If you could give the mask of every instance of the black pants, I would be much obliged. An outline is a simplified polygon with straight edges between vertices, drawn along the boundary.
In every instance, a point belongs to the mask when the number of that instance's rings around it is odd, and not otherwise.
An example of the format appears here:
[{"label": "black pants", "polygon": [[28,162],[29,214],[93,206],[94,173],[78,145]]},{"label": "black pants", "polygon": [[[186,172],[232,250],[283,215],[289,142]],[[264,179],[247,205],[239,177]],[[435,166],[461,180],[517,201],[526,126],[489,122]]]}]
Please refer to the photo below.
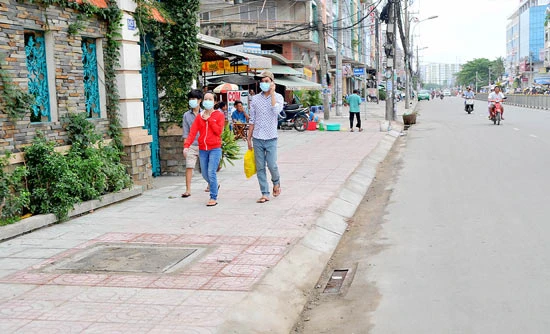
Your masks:
[{"label": "black pants", "polygon": [[350,112],[349,115],[350,129],[353,129],[353,123],[354,115],[357,119],[356,127],[361,128],[361,123],[360,112]]}]

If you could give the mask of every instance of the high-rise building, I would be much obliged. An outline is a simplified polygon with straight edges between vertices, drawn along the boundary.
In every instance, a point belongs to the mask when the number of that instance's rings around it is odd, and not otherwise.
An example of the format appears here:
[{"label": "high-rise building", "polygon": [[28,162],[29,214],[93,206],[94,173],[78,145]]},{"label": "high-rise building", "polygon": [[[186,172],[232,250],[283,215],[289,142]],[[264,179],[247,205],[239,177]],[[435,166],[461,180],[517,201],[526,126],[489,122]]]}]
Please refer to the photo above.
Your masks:
[{"label": "high-rise building", "polygon": [[426,84],[436,84],[441,86],[450,88],[455,86],[456,82],[456,74],[461,70],[461,65],[459,64],[433,63],[429,63],[421,66],[421,73],[422,81]]},{"label": "high-rise building", "polygon": [[508,83],[516,87],[529,87],[539,75],[547,72],[548,60],[546,56],[545,43],[545,28],[544,24],[546,17],[546,13],[550,0],[521,0],[518,8],[509,18],[506,35],[506,52],[505,67]]}]

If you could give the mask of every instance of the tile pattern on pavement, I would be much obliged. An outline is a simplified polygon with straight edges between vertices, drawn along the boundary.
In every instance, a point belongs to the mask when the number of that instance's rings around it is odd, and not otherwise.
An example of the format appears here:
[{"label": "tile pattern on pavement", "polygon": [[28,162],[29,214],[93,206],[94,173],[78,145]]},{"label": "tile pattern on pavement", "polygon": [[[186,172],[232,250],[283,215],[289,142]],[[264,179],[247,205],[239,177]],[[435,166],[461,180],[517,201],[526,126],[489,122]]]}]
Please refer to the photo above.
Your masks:
[{"label": "tile pattern on pavement", "polygon": [[[245,179],[242,160],[218,173],[221,184],[219,205],[213,208],[204,207],[209,195],[203,191],[205,184],[198,173],[194,175],[192,196],[186,199],[179,198],[185,188],[184,178],[170,178],[166,186],[146,192],[141,196],[102,209],[89,214],[0,243],[0,333],[161,333],[216,333],[228,313],[253,290],[299,239],[306,235],[343,183],[385,135],[379,132],[379,121],[367,120],[362,133],[306,131],[302,133],[287,131],[280,133],[278,149],[282,188],[282,195],[265,204],[254,203],[260,194],[256,178]],[[109,243],[183,245],[212,248],[178,272],[165,274],[117,273],[93,273],[79,274],[45,270],[53,263],[74,256],[90,247]],[[331,118],[331,122],[348,123],[347,116]]]},{"label": "tile pattern on pavement", "polygon": [[[281,237],[235,236],[213,235],[185,235],[150,233],[139,234],[111,232],[47,259],[38,264],[0,279],[1,283],[40,284],[90,286],[177,289],[240,291],[249,291],[255,283],[259,281],[269,268],[275,266],[284,255],[288,248],[295,242],[297,238]],[[43,272],[47,268],[53,264],[94,246],[106,242],[133,245],[151,244],[166,246],[183,246],[191,248],[195,245],[207,246],[213,249],[210,253],[194,262],[184,269],[176,273],[162,274],[141,273],[137,274],[115,273],[83,273]]]}]

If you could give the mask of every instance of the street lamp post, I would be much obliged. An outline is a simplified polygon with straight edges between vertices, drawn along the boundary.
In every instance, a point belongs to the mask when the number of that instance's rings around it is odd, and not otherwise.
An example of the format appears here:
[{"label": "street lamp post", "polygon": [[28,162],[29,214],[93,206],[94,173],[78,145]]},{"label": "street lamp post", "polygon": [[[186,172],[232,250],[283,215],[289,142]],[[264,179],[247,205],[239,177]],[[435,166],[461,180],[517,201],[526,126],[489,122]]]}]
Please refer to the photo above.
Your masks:
[{"label": "street lamp post", "polygon": [[[417,26],[422,22],[433,19],[438,18],[438,16],[436,15],[417,21],[413,27],[411,32],[409,31],[410,25],[410,21],[408,18],[408,8],[405,11],[405,21],[407,25],[405,34],[407,52],[405,56],[405,82],[406,86],[405,93],[406,91],[405,104],[405,109],[409,109],[410,101],[410,76],[413,74],[409,72],[409,60],[411,53],[412,45],[411,36],[414,36],[414,31]],[[417,48],[417,68],[418,66],[418,46]],[[416,70],[419,71],[419,68]]]},{"label": "street lamp post", "polygon": [[420,89],[420,73],[419,56],[419,51],[420,51],[424,50],[428,48],[427,46],[419,49],[418,44],[416,50],[417,69],[417,91],[421,90]]}]

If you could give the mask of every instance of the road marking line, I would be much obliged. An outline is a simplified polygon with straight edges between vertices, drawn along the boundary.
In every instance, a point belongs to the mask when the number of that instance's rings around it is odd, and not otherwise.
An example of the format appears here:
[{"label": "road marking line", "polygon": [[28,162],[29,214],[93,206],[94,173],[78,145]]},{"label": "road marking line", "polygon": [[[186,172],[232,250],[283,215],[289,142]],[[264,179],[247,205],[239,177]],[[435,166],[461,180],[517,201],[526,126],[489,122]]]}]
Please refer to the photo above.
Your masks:
[{"label": "road marking line", "polygon": [[516,131],[519,131],[521,129],[517,128],[512,128]]},{"label": "road marking line", "polygon": [[530,134],[530,137],[537,138],[538,138],[536,135]]}]

